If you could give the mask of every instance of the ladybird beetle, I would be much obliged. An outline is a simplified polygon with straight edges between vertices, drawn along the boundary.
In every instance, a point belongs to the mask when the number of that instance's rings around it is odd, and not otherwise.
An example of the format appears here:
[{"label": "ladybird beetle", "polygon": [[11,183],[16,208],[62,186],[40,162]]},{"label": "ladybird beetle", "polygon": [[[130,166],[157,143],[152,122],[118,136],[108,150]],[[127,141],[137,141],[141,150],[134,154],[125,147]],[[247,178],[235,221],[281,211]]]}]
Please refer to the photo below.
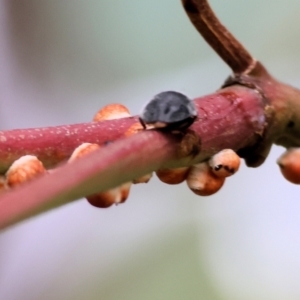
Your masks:
[{"label": "ladybird beetle", "polygon": [[152,125],[156,128],[164,129],[176,132],[177,131],[182,131],[188,128],[195,120],[197,116],[197,112],[195,107],[192,101],[184,95],[178,92],[172,91],[167,91],[158,94],[147,104],[140,115],[139,119],[145,130],[147,124]]}]

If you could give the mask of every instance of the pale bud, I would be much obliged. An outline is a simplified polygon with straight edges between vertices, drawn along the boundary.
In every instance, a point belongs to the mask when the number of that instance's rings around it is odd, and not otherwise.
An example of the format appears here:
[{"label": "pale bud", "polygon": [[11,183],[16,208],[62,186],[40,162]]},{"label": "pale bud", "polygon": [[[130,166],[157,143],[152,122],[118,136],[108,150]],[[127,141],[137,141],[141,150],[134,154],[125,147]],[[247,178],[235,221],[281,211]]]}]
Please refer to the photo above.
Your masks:
[{"label": "pale bud", "polygon": [[159,179],[163,182],[169,184],[178,184],[183,182],[187,178],[189,170],[189,167],[180,167],[182,168],[167,169],[163,169],[156,171],[156,174]]},{"label": "pale bud", "polygon": [[100,149],[100,147],[99,145],[94,143],[95,144],[89,143],[83,143],[74,150],[68,161],[68,162],[72,162],[83,156],[96,150]]},{"label": "pale bud", "polygon": [[218,177],[213,174],[207,162],[203,162],[192,166],[189,171],[188,176],[186,180],[188,187],[196,194],[202,196],[208,196],[213,194],[217,192],[223,185],[225,181],[225,177]]},{"label": "pale bud", "polygon": [[292,148],[285,152],[277,161],[277,162],[284,177],[289,181],[295,184],[300,184],[300,148]]},{"label": "pale bud", "polygon": [[9,187],[13,187],[25,182],[29,181],[38,176],[46,172],[46,170],[43,165],[41,161],[35,156],[31,155],[25,155],[16,160],[10,167],[6,173],[6,182]]},{"label": "pale bud", "polygon": [[[91,205],[102,208],[107,208],[114,204],[124,203],[128,197],[131,185],[131,183],[124,183],[122,185],[109,190],[91,195],[86,196],[86,198]],[[76,148],[69,159],[69,163],[82,157],[100,148],[99,144],[84,143]]]},{"label": "pale bud", "polygon": [[131,185],[130,181],[129,183],[125,183],[120,186],[111,189],[103,192],[87,196],[86,198],[90,204],[96,207],[103,208],[107,208],[115,204],[117,205],[126,201],[129,195]]},{"label": "pale bud", "polygon": [[241,159],[240,158],[233,150],[229,149],[224,149],[211,157],[208,163],[211,168],[213,173],[218,177],[228,177],[232,175],[238,171],[240,164]]},{"label": "pale bud", "polygon": [[128,109],[124,106],[120,104],[110,104],[106,106],[105,106],[99,110],[95,116],[94,115],[93,121],[97,121],[95,122],[101,121],[117,119],[123,118],[130,117],[130,113]]},{"label": "pale bud", "polygon": [[147,183],[149,182],[153,175],[153,173],[149,173],[145,175],[135,179],[133,181],[134,184]]}]

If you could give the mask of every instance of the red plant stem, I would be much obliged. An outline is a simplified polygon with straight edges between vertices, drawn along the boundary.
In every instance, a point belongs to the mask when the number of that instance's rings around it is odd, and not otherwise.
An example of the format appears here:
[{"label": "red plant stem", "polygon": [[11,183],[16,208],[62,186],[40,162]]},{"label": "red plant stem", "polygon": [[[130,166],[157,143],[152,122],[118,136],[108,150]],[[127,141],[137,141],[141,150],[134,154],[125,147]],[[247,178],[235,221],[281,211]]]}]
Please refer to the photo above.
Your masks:
[{"label": "red plant stem", "polygon": [[[51,168],[59,163],[68,159],[75,148],[85,142],[96,143],[102,145],[116,140],[124,136],[127,129],[135,123],[139,122],[137,117],[130,117],[121,119],[99,122],[95,122],[42,128],[22,129],[7,131],[0,131],[0,173],[4,173],[14,161],[24,155],[28,154],[37,156],[43,163],[46,168]],[[194,123],[193,127],[201,131],[201,139],[210,138],[212,133],[219,137],[223,131],[235,124],[241,122],[240,117],[245,118],[247,114],[247,110],[252,111],[245,105],[252,105],[252,109],[254,104],[246,100],[254,98],[255,100],[259,99],[258,95],[252,91],[248,89],[235,86],[230,88],[224,89],[212,94],[195,99],[195,104],[198,109],[199,120]],[[213,142],[216,145],[224,142],[224,139],[219,138]],[[230,139],[240,139],[234,131]],[[240,109],[245,109],[245,115],[241,114]],[[256,112],[253,112],[254,116]]]},{"label": "red plant stem", "polygon": [[[261,100],[261,96],[253,90],[239,86],[224,89],[214,94],[196,99],[195,103],[199,118],[190,128],[200,139],[200,152],[195,156],[178,157],[179,137],[175,135],[169,134],[154,130],[143,131],[131,137],[121,139],[70,164],[66,164],[55,170],[50,174],[44,176],[4,194],[0,198],[0,228],[4,228],[21,220],[87,195],[106,190],[150,172],[162,168],[167,168],[191,165],[204,160],[215,153],[225,148],[236,150],[255,144],[259,135],[263,132],[265,126],[264,111],[264,105]],[[131,119],[102,122],[109,128],[111,124],[118,125],[123,124],[122,130],[124,130],[134,121]],[[98,141],[103,142],[108,137],[107,133],[99,132]],[[43,138],[42,143],[48,145],[50,140]],[[82,128],[82,132],[86,124],[76,125]],[[68,143],[70,143],[69,135],[67,137]],[[78,137],[72,137],[77,141]],[[115,138],[117,134],[112,134]]]},{"label": "red plant stem", "polygon": [[25,129],[19,129],[8,131],[0,131],[0,173],[4,173],[15,160],[24,155],[30,154],[38,157],[44,164],[46,168],[50,168],[65,160],[67,160],[76,147],[85,142],[96,143],[101,145],[118,139],[123,136],[125,131],[134,123],[138,120],[132,117],[116,120],[67,125],[52,127]]}]

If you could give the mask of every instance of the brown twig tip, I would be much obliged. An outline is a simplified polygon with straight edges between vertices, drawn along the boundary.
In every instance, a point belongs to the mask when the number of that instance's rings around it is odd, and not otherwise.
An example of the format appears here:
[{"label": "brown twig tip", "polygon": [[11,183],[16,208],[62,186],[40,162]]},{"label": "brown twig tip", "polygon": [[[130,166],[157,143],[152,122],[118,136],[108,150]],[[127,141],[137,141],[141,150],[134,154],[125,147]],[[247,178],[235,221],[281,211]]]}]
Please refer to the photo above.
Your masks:
[{"label": "brown twig tip", "polygon": [[255,67],[256,61],[249,53],[221,23],[212,10],[207,0],[182,0],[183,7],[191,21],[198,31],[206,41],[226,63],[232,70],[236,74],[247,74]]}]

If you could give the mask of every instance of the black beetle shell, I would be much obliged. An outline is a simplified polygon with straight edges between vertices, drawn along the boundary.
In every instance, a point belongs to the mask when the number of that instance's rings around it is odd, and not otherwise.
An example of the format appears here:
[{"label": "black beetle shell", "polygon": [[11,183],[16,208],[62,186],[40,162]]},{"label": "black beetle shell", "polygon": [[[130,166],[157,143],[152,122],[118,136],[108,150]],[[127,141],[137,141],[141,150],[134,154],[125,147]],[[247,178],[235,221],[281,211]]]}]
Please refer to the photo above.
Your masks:
[{"label": "black beetle shell", "polygon": [[140,119],[143,124],[152,124],[156,127],[171,127],[186,128],[191,125],[197,116],[197,112],[193,103],[193,102],[184,95],[180,93],[172,91],[168,91],[157,94],[146,106],[141,114]]}]

